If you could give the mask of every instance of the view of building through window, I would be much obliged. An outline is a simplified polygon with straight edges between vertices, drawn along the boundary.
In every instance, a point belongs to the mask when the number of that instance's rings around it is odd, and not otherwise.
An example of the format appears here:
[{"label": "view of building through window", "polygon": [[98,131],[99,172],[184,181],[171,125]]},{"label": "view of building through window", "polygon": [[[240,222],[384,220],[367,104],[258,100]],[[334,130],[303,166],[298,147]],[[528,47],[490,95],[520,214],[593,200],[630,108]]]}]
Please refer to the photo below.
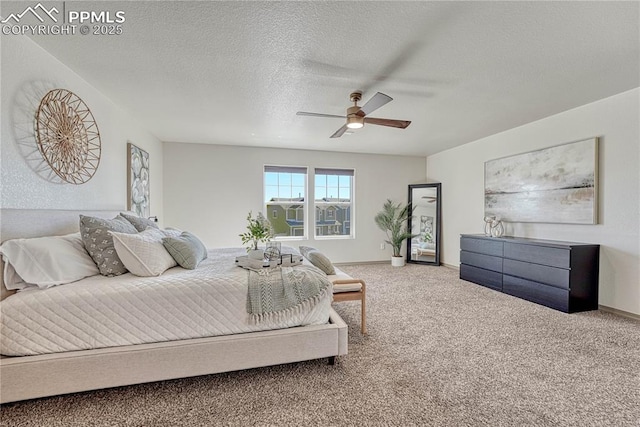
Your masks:
[{"label": "view of building through window", "polygon": [[275,237],[305,236],[306,185],[307,167],[296,167],[264,166],[264,187],[265,217],[269,219],[273,229]]},{"label": "view of building through window", "polygon": [[315,236],[352,236],[352,203],[353,181],[354,171],[350,169],[324,169],[316,168],[315,173],[314,200],[315,214]]},{"label": "view of building through window", "polygon": [[[305,218],[307,207],[307,180],[308,176],[306,167],[279,166],[264,166],[264,191],[265,217],[269,219],[276,237],[284,238],[289,237],[307,237],[307,228]],[[314,237],[353,236],[352,210],[354,169],[341,169],[315,168],[314,173],[313,198],[314,220]]]}]

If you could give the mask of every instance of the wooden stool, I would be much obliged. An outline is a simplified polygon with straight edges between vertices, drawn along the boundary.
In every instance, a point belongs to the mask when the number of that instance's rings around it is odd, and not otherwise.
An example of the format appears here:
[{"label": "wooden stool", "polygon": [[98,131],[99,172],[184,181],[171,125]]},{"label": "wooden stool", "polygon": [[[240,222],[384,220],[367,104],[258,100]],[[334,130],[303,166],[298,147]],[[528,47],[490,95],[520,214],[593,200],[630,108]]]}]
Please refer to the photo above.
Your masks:
[{"label": "wooden stool", "polygon": [[366,287],[365,282],[360,279],[337,279],[332,281],[333,283],[333,302],[352,301],[361,300],[361,331],[363,335],[366,334],[366,307],[365,303]]}]

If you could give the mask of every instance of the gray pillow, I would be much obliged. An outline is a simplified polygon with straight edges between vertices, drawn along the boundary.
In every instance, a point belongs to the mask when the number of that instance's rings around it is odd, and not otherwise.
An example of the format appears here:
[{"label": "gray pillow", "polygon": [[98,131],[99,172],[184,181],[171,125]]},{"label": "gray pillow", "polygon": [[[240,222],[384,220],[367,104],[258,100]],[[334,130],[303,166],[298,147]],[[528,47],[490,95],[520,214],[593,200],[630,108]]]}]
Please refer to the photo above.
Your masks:
[{"label": "gray pillow", "polygon": [[319,251],[315,250],[308,250],[305,256],[313,265],[321,270],[328,275],[332,275],[336,274],[335,268],[331,262],[324,254]]},{"label": "gray pillow", "polygon": [[178,237],[167,237],[162,239],[163,245],[178,264],[183,268],[192,270],[196,268],[201,261],[207,258],[207,251],[205,245],[194,235],[188,232],[182,232]]},{"label": "gray pillow", "polygon": [[149,227],[158,229],[159,228],[156,222],[147,218],[141,217],[135,215],[124,213],[119,214],[134,226],[139,233],[145,230]]},{"label": "gray pillow", "polygon": [[114,246],[113,238],[107,231],[112,231],[132,234],[137,233],[136,228],[124,218],[120,216],[110,219],[104,219],[95,217],[80,215],[80,232],[85,248],[97,266],[101,274],[107,276],[115,276],[123,274],[128,271],[118,256]]},{"label": "gray pillow", "polygon": [[312,247],[304,246],[299,246],[299,250],[301,255],[303,255],[306,259],[308,251],[317,251],[317,249]]}]

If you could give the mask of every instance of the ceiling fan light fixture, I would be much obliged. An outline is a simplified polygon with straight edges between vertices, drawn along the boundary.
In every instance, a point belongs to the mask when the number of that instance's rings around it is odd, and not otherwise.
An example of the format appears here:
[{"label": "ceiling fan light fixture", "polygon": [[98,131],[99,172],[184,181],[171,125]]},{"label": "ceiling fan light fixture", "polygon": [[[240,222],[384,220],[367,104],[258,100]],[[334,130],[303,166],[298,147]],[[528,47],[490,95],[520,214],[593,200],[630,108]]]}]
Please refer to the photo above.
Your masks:
[{"label": "ceiling fan light fixture", "polygon": [[348,117],[346,126],[351,129],[358,129],[363,127],[364,126],[363,119],[364,118],[358,117]]},{"label": "ceiling fan light fixture", "polygon": [[347,121],[346,126],[351,129],[358,129],[364,127],[364,117],[357,114],[361,108],[356,105],[347,109]]},{"label": "ceiling fan light fixture", "polygon": [[330,138],[338,138],[345,134],[351,134],[355,130],[364,127],[365,122],[369,124],[404,129],[410,125],[411,121],[390,119],[368,117],[370,113],[385,105],[394,99],[378,91],[362,108],[356,104],[361,100],[362,93],[358,91],[351,93],[350,98],[354,105],[348,108],[345,116],[298,111],[296,114],[302,116],[341,118],[346,118],[346,123],[330,136]]}]

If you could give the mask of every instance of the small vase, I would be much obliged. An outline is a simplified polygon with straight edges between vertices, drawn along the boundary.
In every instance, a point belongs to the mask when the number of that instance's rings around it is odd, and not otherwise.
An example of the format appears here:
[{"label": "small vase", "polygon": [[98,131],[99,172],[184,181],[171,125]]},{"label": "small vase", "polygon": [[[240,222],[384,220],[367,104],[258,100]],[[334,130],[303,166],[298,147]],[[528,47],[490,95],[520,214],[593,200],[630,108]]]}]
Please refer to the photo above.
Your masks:
[{"label": "small vase", "polygon": [[248,255],[249,259],[259,260],[263,260],[264,258],[264,250],[260,249],[253,249],[248,252]]}]

